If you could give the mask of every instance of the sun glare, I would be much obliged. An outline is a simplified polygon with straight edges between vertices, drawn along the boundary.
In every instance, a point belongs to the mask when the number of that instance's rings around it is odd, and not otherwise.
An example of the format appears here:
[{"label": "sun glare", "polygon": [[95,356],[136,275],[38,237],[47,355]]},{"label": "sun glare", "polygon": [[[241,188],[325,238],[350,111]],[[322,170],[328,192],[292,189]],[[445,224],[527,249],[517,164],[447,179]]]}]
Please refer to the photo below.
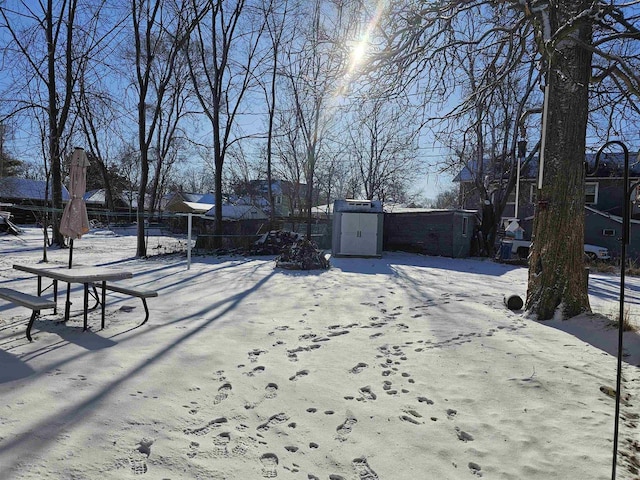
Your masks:
[{"label": "sun glare", "polygon": [[364,62],[367,51],[367,46],[365,42],[362,41],[357,43],[352,50],[351,55],[351,62],[352,66],[356,66],[361,64]]}]

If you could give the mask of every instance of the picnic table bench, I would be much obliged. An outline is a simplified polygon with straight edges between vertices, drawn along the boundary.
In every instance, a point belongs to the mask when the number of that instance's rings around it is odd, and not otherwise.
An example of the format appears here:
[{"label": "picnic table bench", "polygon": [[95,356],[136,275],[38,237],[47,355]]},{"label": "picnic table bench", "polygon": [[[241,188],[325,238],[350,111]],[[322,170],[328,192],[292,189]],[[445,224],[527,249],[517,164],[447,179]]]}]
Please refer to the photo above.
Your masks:
[{"label": "picnic table bench", "polygon": [[56,302],[42,297],[23,293],[9,288],[0,288],[0,298],[17,305],[31,309],[32,313],[26,330],[26,337],[31,343],[32,339],[30,331],[35,320],[40,311],[46,309],[56,309]]},{"label": "picnic table bench", "polygon": [[145,318],[141,325],[144,325],[147,321],[149,317],[149,311],[146,300],[147,298],[158,297],[158,292],[154,290],[147,289],[120,284],[112,283],[107,283],[104,287],[105,290],[112,291],[140,298],[142,301],[145,311]]}]

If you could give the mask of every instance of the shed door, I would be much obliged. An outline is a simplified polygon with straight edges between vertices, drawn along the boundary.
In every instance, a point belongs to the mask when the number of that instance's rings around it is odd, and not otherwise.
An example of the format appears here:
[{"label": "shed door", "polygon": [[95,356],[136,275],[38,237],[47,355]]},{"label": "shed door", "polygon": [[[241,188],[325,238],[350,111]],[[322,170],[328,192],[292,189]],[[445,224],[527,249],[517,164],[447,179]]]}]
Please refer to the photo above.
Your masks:
[{"label": "shed door", "polygon": [[352,213],[343,213],[341,219],[341,228],[340,253],[346,255],[359,255],[372,256],[377,255],[378,216],[374,214]]}]

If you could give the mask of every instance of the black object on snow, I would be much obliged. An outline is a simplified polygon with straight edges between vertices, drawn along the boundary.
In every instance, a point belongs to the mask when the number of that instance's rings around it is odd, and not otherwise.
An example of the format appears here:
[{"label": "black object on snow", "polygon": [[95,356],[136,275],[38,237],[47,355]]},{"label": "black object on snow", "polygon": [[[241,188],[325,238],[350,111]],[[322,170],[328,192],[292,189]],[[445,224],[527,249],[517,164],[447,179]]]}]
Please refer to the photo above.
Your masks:
[{"label": "black object on snow", "polygon": [[524,305],[523,301],[521,297],[517,295],[505,295],[504,298],[504,303],[507,307],[508,309],[516,311],[522,309],[523,305]]}]

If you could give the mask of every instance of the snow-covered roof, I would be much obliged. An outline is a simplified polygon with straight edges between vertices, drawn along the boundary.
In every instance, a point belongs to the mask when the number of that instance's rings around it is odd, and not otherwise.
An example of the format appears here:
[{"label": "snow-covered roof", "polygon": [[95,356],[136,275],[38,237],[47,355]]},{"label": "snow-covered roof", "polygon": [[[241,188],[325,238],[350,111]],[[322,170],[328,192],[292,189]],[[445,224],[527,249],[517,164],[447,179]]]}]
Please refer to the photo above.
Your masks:
[{"label": "snow-covered roof", "polygon": [[384,209],[384,213],[393,213],[397,214],[402,213],[437,213],[458,212],[465,213],[474,214],[477,212],[474,210],[460,209],[445,209],[423,208],[415,208],[411,207],[395,206],[389,207],[385,204]]},{"label": "snow-covered roof", "polygon": [[209,203],[193,202],[184,202],[184,205],[194,212],[195,213],[205,213],[208,211],[212,208],[213,208],[214,204]]},{"label": "snow-covered roof", "polygon": [[363,212],[378,213],[383,212],[382,202],[378,200],[356,199],[338,199],[334,201],[334,212]]},{"label": "snow-covered roof", "polygon": [[[45,201],[46,181],[19,178],[15,177],[5,177],[0,179],[0,198],[6,199],[27,200],[34,200]],[[62,188],[62,200],[67,202],[70,198],[69,193],[63,183]],[[49,184],[49,200],[52,200],[52,188]]]},{"label": "snow-covered roof", "polygon": [[200,203],[207,204],[211,204],[211,205],[215,204],[215,195],[212,191],[203,195],[199,198],[197,202]]},{"label": "snow-covered roof", "polygon": [[[86,192],[83,198],[87,204],[106,206],[106,189],[99,189],[97,190],[93,190]],[[137,208],[137,192],[131,191],[122,191],[116,198],[125,205],[133,208]]]},{"label": "snow-covered roof", "polygon": [[197,213],[201,214],[206,212],[212,208],[214,204],[208,203],[193,202],[174,199],[166,205],[165,210],[170,212],[183,213]]},{"label": "snow-covered roof", "polygon": [[[222,205],[222,219],[225,220],[268,219],[267,215],[260,209],[253,205]],[[215,208],[213,207],[205,213],[206,216],[215,217]]]}]

